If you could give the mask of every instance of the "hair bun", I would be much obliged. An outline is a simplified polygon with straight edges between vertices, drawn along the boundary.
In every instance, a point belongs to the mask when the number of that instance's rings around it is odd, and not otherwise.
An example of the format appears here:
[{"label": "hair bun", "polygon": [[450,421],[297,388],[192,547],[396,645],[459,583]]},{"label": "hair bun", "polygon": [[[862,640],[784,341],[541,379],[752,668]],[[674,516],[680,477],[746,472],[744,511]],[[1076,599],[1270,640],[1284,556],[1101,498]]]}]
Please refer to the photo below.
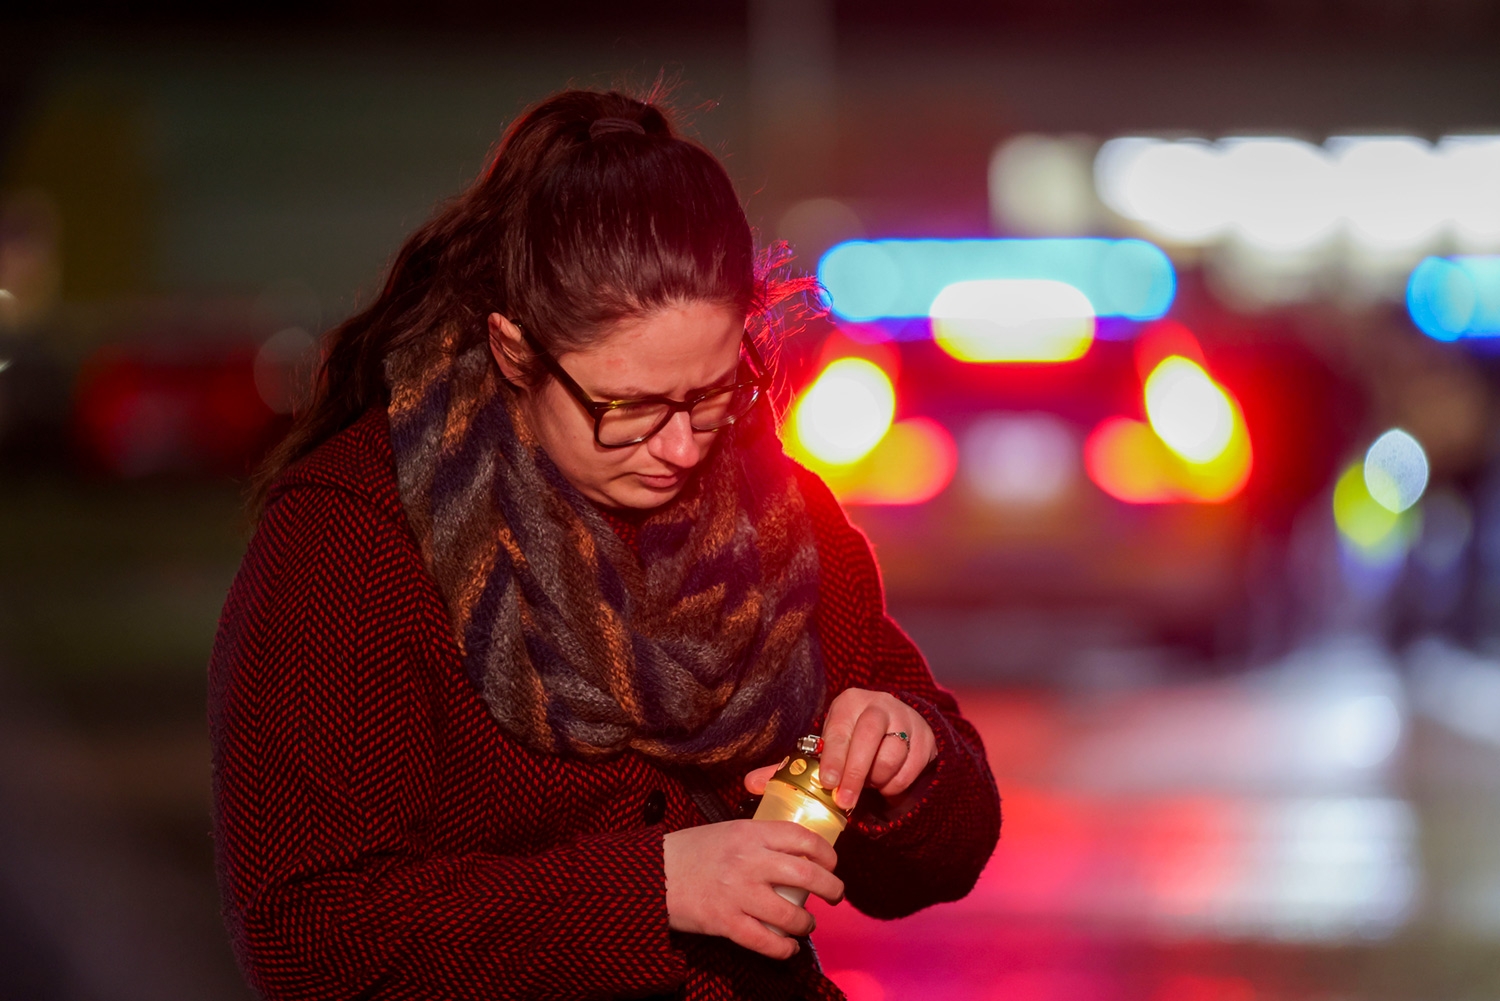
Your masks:
[{"label": "hair bun", "polygon": [[591,122],[589,129],[589,136],[590,140],[596,140],[603,136],[618,133],[632,133],[642,135],[646,134],[645,127],[638,122],[630,119],[616,117],[604,117]]}]

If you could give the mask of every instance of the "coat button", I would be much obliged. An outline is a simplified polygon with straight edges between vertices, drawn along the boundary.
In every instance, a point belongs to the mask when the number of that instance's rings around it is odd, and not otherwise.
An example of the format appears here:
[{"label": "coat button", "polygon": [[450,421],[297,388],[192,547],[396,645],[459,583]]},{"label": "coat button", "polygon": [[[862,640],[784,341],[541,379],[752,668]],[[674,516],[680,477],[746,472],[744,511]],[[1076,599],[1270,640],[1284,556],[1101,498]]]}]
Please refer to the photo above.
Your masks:
[{"label": "coat button", "polygon": [[644,824],[648,826],[659,823],[663,820],[666,810],[666,799],[664,794],[660,789],[649,792],[645,799],[642,814]]}]

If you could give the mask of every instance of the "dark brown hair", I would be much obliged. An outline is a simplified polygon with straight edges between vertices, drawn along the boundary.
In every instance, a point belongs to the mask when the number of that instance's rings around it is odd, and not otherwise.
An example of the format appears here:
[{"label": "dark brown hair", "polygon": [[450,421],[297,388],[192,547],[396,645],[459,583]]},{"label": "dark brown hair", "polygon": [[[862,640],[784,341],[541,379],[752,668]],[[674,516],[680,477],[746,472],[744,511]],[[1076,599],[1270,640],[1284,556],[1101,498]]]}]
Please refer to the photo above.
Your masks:
[{"label": "dark brown hair", "polygon": [[703,301],[726,305],[756,319],[785,297],[816,288],[812,278],[772,279],[774,259],[756,255],[752,233],[731,181],[715,155],[677,130],[656,91],[642,100],[617,92],[567,90],[540,102],[510,125],[478,180],[407,239],[392,263],[385,285],[373,303],[328,333],[311,401],[258,469],[249,484],[251,517],[258,518],[271,484],[285,469],[388,397],[383,372],[384,357],[398,344],[445,329],[459,330],[461,352],[487,336],[487,316],[498,311],[526,328],[553,355],[578,349],[601,337],[613,323],[682,302]]}]

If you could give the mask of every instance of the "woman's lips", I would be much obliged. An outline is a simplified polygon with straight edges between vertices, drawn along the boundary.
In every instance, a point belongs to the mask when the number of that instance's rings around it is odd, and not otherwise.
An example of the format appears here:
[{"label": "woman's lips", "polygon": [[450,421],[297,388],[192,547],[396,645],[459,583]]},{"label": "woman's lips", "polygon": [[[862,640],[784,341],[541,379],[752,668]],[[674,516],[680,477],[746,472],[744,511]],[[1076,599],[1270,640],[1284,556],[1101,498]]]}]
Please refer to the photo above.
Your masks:
[{"label": "woman's lips", "polygon": [[649,488],[663,490],[676,488],[682,483],[686,475],[685,471],[672,474],[660,475],[637,474],[641,482]]}]

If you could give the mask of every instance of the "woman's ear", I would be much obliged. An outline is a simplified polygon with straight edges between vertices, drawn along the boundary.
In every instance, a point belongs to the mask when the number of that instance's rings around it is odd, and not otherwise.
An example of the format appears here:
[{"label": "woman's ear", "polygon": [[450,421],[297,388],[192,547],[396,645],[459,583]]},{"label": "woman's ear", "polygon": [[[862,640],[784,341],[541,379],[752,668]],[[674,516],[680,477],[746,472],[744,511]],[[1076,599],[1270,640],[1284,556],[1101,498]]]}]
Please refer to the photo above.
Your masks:
[{"label": "woman's ear", "polygon": [[491,313],[488,317],[488,340],[491,353],[505,379],[517,385],[522,385],[522,369],[520,363],[528,354],[519,328],[506,317],[498,313]]}]

